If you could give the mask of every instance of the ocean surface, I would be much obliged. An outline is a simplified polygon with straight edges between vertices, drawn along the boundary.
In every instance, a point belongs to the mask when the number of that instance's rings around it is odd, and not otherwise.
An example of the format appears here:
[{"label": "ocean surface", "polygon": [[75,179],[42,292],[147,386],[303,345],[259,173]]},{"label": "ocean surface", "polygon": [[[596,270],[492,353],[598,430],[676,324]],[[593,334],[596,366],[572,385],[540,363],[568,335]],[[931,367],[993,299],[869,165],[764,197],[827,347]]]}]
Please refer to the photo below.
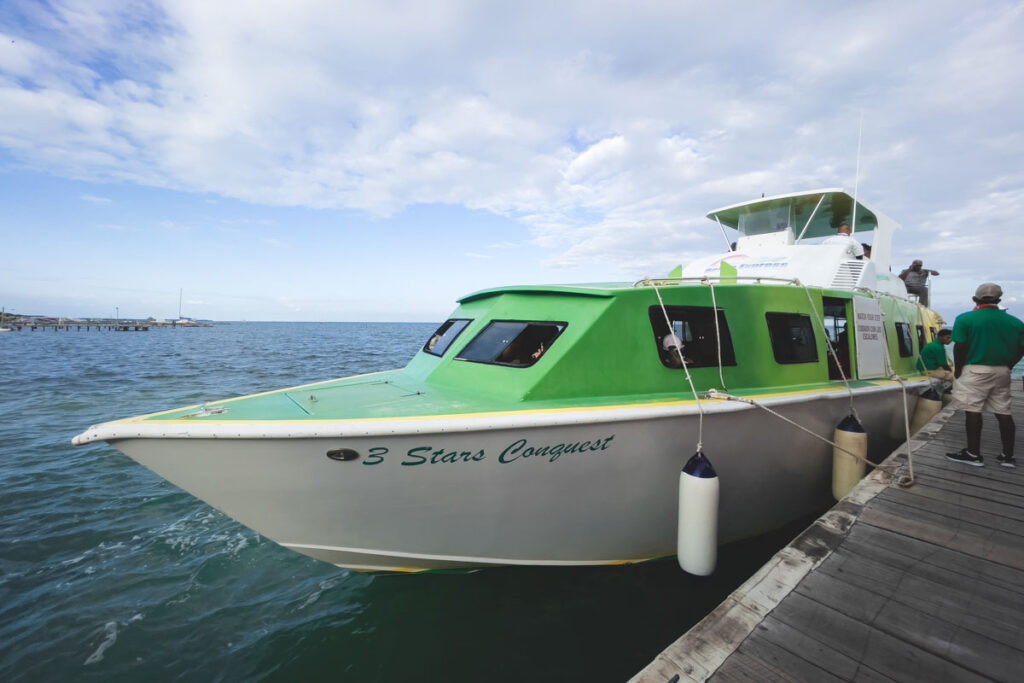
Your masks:
[{"label": "ocean surface", "polygon": [[229,323],[207,328],[154,329],[148,332],[25,331],[0,334],[0,680],[7,681],[295,681],[619,681],[627,679],[718,604],[811,521],[813,516],[773,534],[723,548],[714,577],[696,578],[681,572],[673,558],[639,565],[586,568],[504,568],[449,575],[367,575],[344,570],[283,549],[171,485],[104,443],[74,448],[69,440],[92,424],[133,415],[404,365],[435,329],[436,324],[318,323]]}]

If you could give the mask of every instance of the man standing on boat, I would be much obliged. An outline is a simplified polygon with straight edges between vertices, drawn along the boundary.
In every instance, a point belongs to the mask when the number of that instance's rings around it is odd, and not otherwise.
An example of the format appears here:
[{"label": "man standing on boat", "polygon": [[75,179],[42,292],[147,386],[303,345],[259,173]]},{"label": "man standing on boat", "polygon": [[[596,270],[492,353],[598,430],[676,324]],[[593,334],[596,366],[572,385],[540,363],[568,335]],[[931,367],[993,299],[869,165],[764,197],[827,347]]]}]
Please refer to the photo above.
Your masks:
[{"label": "man standing on boat", "polygon": [[837,235],[828,238],[822,243],[827,244],[842,244],[847,246],[847,256],[858,259],[862,259],[864,255],[864,248],[861,243],[855,240],[852,235],[852,230],[848,222],[843,221],[837,228]]},{"label": "man standing on boat", "polygon": [[929,306],[929,291],[927,285],[929,275],[938,276],[940,272],[923,268],[923,262],[920,260],[914,260],[909,268],[902,271],[899,275],[900,279],[904,280],[908,293],[917,295],[921,304]]},{"label": "man standing on boat", "polygon": [[946,453],[948,459],[975,466],[983,466],[980,448],[982,413],[986,411],[994,413],[999,424],[1002,452],[996,460],[1004,467],[1015,467],[1014,453],[1015,425],[1011,412],[1010,371],[1024,356],[1024,322],[998,307],[1002,294],[1001,288],[993,283],[984,283],[978,287],[973,300],[977,305],[972,311],[959,315],[955,321],[952,334],[954,345],[955,381],[953,395],[957,407],[965,411],[967,447],[956,453]]}]

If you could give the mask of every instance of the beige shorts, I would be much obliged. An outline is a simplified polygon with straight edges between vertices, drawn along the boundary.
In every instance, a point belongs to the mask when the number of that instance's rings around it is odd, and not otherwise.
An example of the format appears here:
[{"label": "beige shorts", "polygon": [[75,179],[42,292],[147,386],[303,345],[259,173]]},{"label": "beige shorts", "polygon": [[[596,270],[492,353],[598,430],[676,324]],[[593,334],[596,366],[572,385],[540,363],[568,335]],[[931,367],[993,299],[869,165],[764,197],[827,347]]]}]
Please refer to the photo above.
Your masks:
[{"label": "beige shorts", "polygon": [[965,365],[959,379],[954,382],[953,397],[957,408],[970,412],[989,412],[997,414],[1011,414],[1010,368],[1003,366]]}]

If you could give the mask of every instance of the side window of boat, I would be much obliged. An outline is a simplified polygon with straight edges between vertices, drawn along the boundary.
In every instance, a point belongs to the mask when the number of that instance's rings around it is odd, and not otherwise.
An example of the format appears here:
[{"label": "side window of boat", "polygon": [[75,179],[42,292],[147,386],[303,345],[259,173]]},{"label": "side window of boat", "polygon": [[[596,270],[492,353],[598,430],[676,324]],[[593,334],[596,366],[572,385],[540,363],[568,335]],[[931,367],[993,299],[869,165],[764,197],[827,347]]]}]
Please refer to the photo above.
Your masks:
[{"label": "side window of boat", "polygon": [[917,325],[916,328],[918,340],[918,350],[922,349],[926,344],[926,336],[925,329],[923,325]]},{"label": "side window of boat", "polygon": [[436,330],[423,347],[423,351],[438,356],[443,356],[446,351],[472,320],[467,319],[449,319]]},{"label": "side window of boat", "polygon": [[537,362],[547,351],[567,325],[563,322],[492,321],[457,355],[455,359],[491,364],[519,367],[528,367]]},{"label": "side window of boat", "polygon": [[937,338],[938,334],[938,329],[934,327],[929,326],[929,330],[931,335],[932,340],[933,339]]},{"label": "side window of boat", "polygon": [[913,350],[910,326],[908,323],[898,322],[895,325],[897,334],[899,353],[900,357],[908,357],[913,355]]},{"label": "side window of boat", "polygon": [[775,360],[781,364],[787,364],[817,362],[818,358],[816,343],[810,317],[804,314],[782,313],[765,313]]},{"label": "side window of boat", "polygon": [[[682,353],[688,367],[718,366],[718,348],[715,317],[712,307],[666,306],[664,313],[660,306],[650,306],[649,313],[656,346],[662,364],[673,369],[682,367],[678,354],[672,347],[670,334],[674,334],[682,344]],[[717,309],[718,330],[721,340],[721,360],[723,366],[736,366],[736,361],[732,341],[724,311]],[[670,330],[665,319],[666,312],[671,325]]]}]

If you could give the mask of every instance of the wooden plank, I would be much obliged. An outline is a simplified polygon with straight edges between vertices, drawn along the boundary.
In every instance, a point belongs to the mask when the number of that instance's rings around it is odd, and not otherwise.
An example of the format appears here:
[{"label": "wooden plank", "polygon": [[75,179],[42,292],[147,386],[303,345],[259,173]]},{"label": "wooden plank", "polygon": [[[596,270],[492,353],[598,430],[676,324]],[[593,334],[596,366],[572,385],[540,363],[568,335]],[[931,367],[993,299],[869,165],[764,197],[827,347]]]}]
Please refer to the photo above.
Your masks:
[{"label": "wooden plank", "polygon": [[965,476],[965,466],[949,463],[952,468],[944,468],[937,466],[929,461],[915,463],[915,477],[919,483],[926,483],[933,486],[954,489],[961,486],[969,486],[972,490],[989,492],[993,495],[993,499],[1002,502],[1024,504],[1021,498],[1024,494],[1024,477],[1005,477],[980,479],[976,477]]},{"label": "wooden plank", "polygon": [[[764,641],[798,656],[819,668],[828,671],[843,680],[853,680],[861,666],[857,660],[842,654],[811,637],[769,615],[755,630],[743,645],[753,641]],[[811,677],[804,680],[813,680]]]},{"label": "wooden plank", "polygon": [[[891,490],[882,495],[884,499],[895,500],[902,504],[919,506],[945,514],[952,510],[961,509],[981,513],[978,519],[983,520],[988,516],[1000,517],[1017,522],[1024,522],[1024,504],[1010,504],[996,500],[997,496],[1004,495],[966,484],[955,487],[941,487],[932,485],[926,481],[920,481],[911,487],[897,491]],[[1019,529],[1022,524],[1006,523],[1008,529]]]},{"label": "wooden plank", "polygon": [[851,547],[845,544],[817,569],[816,573],[853,586],[881,594],[891,603],[902,604],[935,618],[958,624],[974,632],[1015,649],[1024,650],[1024,633],[1020,629],[1024,596],[1007,592],[977,577],[961,575],[925,565],[901,569],[864,557]]},{"label": "wooden plank", "polygon": [[[993,532],[984,535],[984,529],[960,523],[955,520],[945,523],[942,518],[925,520],[908,518],[904,510],[888,510],[871,508],[863,511],[860,522],[888,529],[907,536],[987,559],[993,562],[1017,569],[1024,569],[1024,551],[1020,546],[1020,537]],[[975,529],[980,529],[979,533],[974,533]]]},{"label": "wooden plank", "polygon": [[759,658],[738,650],[725,660],[722,664],[708,680],[718,683],[748,682],[752,683],[787,682],[796,680],[766,663]]},{"label": "wooden plank", "polygon": [[831,672],[812,663],[785,648],[779,646],[766,639],[758,637],[756,632],[739,647],[738,653],[754,658],[770,666],[776,671],[786,672],[783,680],[804,681],[812,681],[824,683],[839,683],[847,679],[835,675]]},{"label": "wooden plank", "polygon": [[1005,468],[997,464],[994,456],[984,457],[984,467],[976,467],[949,460],[943,454],[948,449],[943,449],[943,453],[916,452],[914,455],[915,471],[922,466],[925,472],[929,472],[936,476],[947,479],[955,479],[959,481],[973,481],[977,485],[984,485],[989,484],[1010,490],[1017,490],[1024,485],[1024,469],[1020,468],[1015,469]]},{"label": "wooden plank", "polygon": [[[939,544],[943,544],[966,553],[973,554],[1017,568],[1024,568],[1024,536],[960,519],[926,511],[919,507],[912,507],[878,499],[871,508],[863,511],[859,522],[886,528],[905,535]],[[998,519],[993,518],[993,526],[1001,526]]]},{"label": "wooden plank", "polygon": [[[923,449],[917,451],[927,457],[943,461],[951,465],[964,466],[960,463],[949,460],[944,456],[948,453],[958,452],[966,446],[965,440],[947,437],[931,442]],[[997,441],[993,442],[982,439],[981,455],[987,467],[997,463],[996,457],[1002,452],[1001,442]],[[980,470],[981,468],[972,467],[972,469]],[[1010,468],[999,468],[1004,471]]]},{"label": "wooden plank", "polygon": [[989,679],[955,662],[936,655],[900,638],[900,634],[889,633],[845,614],[841,611],[825,605],[800,592],[794,592],[772,613],[776,618],[845,655],[856,659],[872,670],[899,681],[950,681],[981,682]]},{"label": "wooden plank", "polygon": [[[940,548],[901,536],[901,552],[882,547],[873,534],[866,543],[850,538],[841,549],[840,559],[850,556],[884,565],[894,571],[908,573],[942,584],[961,585],[966,581],[978,581],[984,584],[983,590],[1000,595],[1003,601],[1015,602],[1024,600],[1024,572],[958,552]],[[933,549],[927,555],[915,554],[907,549],[910,543],[921,543]],[[878,535],[884,531],[877,528]]]},{"label": "wooden plank", "polygon": [[[796,593],[801,594],[903,640],[938,657],[955,654],[957,664],[986,676],[996,678],[1024,664],[1024,653],[1018,648],[969,629],[963,619],[974,606],[964,604],[961,609],[949,609],[939,618],[918,609],[898,598],[906,597],[912,588],[908,585],[901,586],[901,590],[890,597],[879,596],[877,588],[861,588],[816,571],[807,577],[797,589]],[[919,594],[917,598],[927,600],[927,594]],[[881,609],[874,609],[881,597]],[[1012,630],[1017,631],[1016,626],[1007,626]]]},{"label": "wooden plank", "polygon": [[886,529],[859,523],[851,530],[846,543],[870,556],[877,553],[884,553],[890,556],[888,561],[894,566],[926,565],[943,568],[958,575],[971,576],[976,575],[1006,591],[1024,594],[1024,571],[979,558],[926,541],[898,534]]},{"label": "wooden plank", "polygon": [[874,625],[878,628],[939,657],[945,657],[949,663],[977,673],[993,681],[1016,682],[1020,680],[1024,659],[1024,652],[964,628],[962,624],[932,618],[898,603],[890,602],[883,608]]}]

